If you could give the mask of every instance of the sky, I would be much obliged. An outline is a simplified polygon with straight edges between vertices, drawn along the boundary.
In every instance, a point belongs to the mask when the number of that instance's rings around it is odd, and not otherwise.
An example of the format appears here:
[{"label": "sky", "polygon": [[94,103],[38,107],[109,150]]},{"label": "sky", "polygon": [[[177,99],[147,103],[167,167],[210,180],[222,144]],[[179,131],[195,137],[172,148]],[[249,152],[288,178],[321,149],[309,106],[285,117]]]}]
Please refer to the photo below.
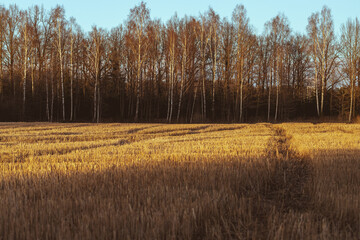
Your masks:
[{"label": "sky", "polygon": [[[199,16],[200,13],[204,13],[211,6],[222,18],[226,17],[231,20],[232,11],[237,4],[243,4],[250,19],[250,23],[258,34],[262,33],[264,24],[279,13],[283,13],[289,20],[291,29],[296,32],[302,33],[306,33],[307,18],[314,12],[320,12],[322,7],[326,5],[331,9],[334,21],[335,31],[338,32],[342,23],[346,22],[348,18],[360,17],[360,0],[219,0],[215,1],[195,0],[145,0],[150,11],[151,19],[160,18],[164,23],[172,17],[176,11],[180,18],[186,15],[193,16]],[[7,7],[11,4],[16,4],[21,9],[25,9],[33,5],[43,5],[45,9],[49,10],[58,4],[64,6],[67,18],[74,17],[85,32],[90,31],[92,26],[95,25],[109,30],[123,23],[127,18],[131,9],[142,1],[122,0],[20,0],[2,0],[2,4]]]}]

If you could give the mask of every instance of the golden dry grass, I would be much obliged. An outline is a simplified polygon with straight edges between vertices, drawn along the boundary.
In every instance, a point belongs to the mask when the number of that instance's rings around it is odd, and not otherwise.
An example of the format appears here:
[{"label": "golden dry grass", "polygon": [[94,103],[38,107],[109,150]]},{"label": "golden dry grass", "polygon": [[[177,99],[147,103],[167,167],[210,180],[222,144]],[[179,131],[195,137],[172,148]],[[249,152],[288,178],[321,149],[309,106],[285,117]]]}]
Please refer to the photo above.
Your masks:
[{"label": "golden dry grass", "polygon": [[144,124],[56,124],[34,123],[0,123],[0,208],[0,239],[315,239],[360,239],[360,125],[295,123],[273,125],[264,123],[251,125],[247,124],[220,125],[216,124],[182,125]]}]

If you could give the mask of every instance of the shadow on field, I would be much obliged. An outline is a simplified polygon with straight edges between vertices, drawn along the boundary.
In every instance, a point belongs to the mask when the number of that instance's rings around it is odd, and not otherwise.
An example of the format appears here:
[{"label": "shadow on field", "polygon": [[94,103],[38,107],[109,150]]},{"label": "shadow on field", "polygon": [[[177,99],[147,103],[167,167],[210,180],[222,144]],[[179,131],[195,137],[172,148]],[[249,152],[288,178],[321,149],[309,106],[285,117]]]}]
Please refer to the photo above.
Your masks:
[{"label": "shadow on field", "polygon": [[1,181],[0,190],[3,203],[0,207],[2,229],[0,236],[5,239],[15,236],[19,238],[83,238],[87,236],[105,239],[113,238],[114,234],[120,238],[143,239],[174,238],[191,239],[220,237],[221,238],[242,238],[248,235],[256,237],[266,236],[269,230],[267,220],[278,205],[272,203],[277,200],[268,196],[272,190],[267,183],[272,177],[265,165],[259,163],[247,164],[234,160],[222,162],[206,163],[201,161],[189,163],[163,162],[146,166],[133,166],[125,168],[114,167],[101,171],[62,173],[55,171],[43,176],[29,176],[25,178],[13,178]]}]

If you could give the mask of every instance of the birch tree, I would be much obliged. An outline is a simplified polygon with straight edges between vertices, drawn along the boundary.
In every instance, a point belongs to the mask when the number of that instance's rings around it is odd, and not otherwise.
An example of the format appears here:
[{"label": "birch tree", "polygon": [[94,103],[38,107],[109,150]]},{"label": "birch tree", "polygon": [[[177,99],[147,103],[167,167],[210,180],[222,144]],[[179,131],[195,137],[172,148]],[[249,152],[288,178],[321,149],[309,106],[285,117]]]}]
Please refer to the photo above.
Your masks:
[{"label": "birch tree", "polygon": [[350,101],[348,121],[351,122],[352,118],[355,114],[355,101],[356,97],[355,92],[356,77],[356,73],[357,63],[360,56],[360,26],[357,18],[354,20],[349,19],[345,24],[341,26],[341,53],[343,57],[343,62],[346,74],[348,76],[350,88]]},{"label": "birch tree", "polygon": [[76,23],[74,18],[71,18],[70,21],[70,28],[69,32],[70,36],[70,75],[70,121],[73,121],[74,105],[73,83],[74,67],[74,62],[73,64],[74,58],[74,32],[73,28],[75,28]]},{"label": "birch tree", "polygon": [[310,51],[313,62],[314,77],[314,81],[315,93],[317,115],[320,116],[319,94],[318,85],[318,73],[319,69],[318,58],[318,49],[317,42],[318,44],[318,39],[317,35],[318,35],[319,14],[315,13],[310,16],[308,20],[309,22],[307,28],[308,33],[310,40],[311,38]]},{"label": "birch tree", "polygon": [[63,8],[59,6],[58,6],[53,10],[52,14],[53,16],[54,32],[55,37],[54,42],[58,55],[59,59],[60,71],[61,95],[62,111],[62,120],[64,121],[66,120],[65,111],[65,99],[64,78],[64,51],[65,39],[64,35],[65,31],[65,22],[64,15],[65,13]]},{"label": "birch tree", "polygon": [[9,77],[12,87],[14,101],[16,97],[16,85],[17,87],[16,79],[14,76],[14,71],[16,56],[15,57],[17,50],[17,41],[16,41],[18,33],[19,23],[19,10],[17,6],[15,5],[10,5],[9,8],[6,13],[7,17],[6,18],[6,36],[5,43],[7,52],[6,54],[7,66],[9,74]]},{"label": "birch tree", "polygon": [[189,30],[190,26],[189,21],[187,17],[180,22],[179,31],[179,35],[181,62],[181,74],[180,83],[179,98],[177,116],[177,122],[179,122],[180,114],[183,98],[184,91],[184,87],[186,83],[186,78],[187,74],[186,74],[188,59],[188,57],[190,49],[190,43],[189,45],[191,31]]},{"label": "birch tree", "polygon": [[238,94],[239,92],[239,121],[242,122],[243,120],[243,99],[244,79],[245,75],[244,71],[247,52],[246,53],[248,42],[249,29],[248,24],[249,20],[246,15],[246,11],[243,5],[237,5],[234,10],[232,17],[235,24],[236,34],[236,70],[239,87]]},{"label": "birch tree", "polygon": [[215,13],[215,12],[211,7],[208,11],[207,15],[210,22],[210,29],[209,27],[210,33],[209,32],[210,38],[209,48],[211,61],[212,82],[211,80],[212,86],[212,91],[211,95],[212,99],[212,110],[211,108],[212,114],[212,118],[214,121],[215,117],[215,100],[216,82],[218,69],[217,68],[218,52],[219,36],[218,31],[219,33],[219,28],[220,20],[219,15]]},{"label": "birch tree", "polygon": [[137,122],[139,118],[140,92],[140,86],[142,82],[141,75],[142,67],[147,55],[147,50],[148,44],[146,36],[146,30],[150,20],[150,12],[145,3],[141,2],[140,4],[130,10],[128,22],[129,31],[132,36],[132,40],[130,43],[130,47],[133,53],[136,57],[136,105],[134,121]]},{"label": "birch tree", "polygon": [[22,100],[23,106],[23,118],[25,118],[26,100],[26,92],[27,78],[28,58],[29,58],[28,54],[30,45],[29,32],[28,12],[26,11],[22,11],[24,12],[20,12],[20,31],[22,51],[23,63],[23,72],[22,76],[23,90],[23,102]]},{"label": "birch tree", "polygon": [[[317,79],[319,74],[320,82],[320,106],[316,105],[320,110],[318,111],[320,116],[323,116],[324,106],[324,99],[325,93],[327,89],[327,83],[331,75],[333,75],[336,64],[337,54],[335,46],[335,38],[333,26],[333,21],[330,9],[324,5],[320,14],[316,13],[312,14],[307,27],[310,39],[312,40],[313,46],[312,45],[313,50],[312,59],[313,57],[315,76],[316,81],[315,85],[317,89]],[[319,65],[317,71],[316,67],[317,63]]]},{"label": "birch tree", "polygon": [[4,78],[4,69],[3,62],[5,49],[5,41],[6,27],[6,23],[7,13],[5,8],[1,6],[0,7],[0,100],[4,99],[3,98],[3,94],[4,82],[3,84]]},{"label": "birch tree", "polygon": [[90,34],[90,43],[89,50],[88,48],[89,54],[90,62],[92,66],[90,67],[93,69],[94,83],[94,88],[93,109],[94,109],[93,114],[93,122],[99,123],[100,121],[100,89],[101,85],[100,83],[102,63],[104,52],[104,34],[102,30],[98,30],[94,25],[92,32]]},{"label": "birch tree", "polygon": [[46,102],[45,100],[46,106],[46,117],[48,121],[51,121],[50,111],[50,107],[49,80],[49,72],[51,72],[51,64],[47,64],[46,65],[47,60],[50,63],[52,62],[52,56],[48,57],[49,50],[52,48],[51,43],[51,26],[52,28],[51,19],[51,15],[46,12],[42,7],[40,13],[40,20],[41,24],[40,28],[42,37],[39,37],[36,45],[38,56],[39,66],[39,70],[38,77],[40,82],[44,76],[45,80],[45,88]]},{"label": "birch tree", "polygon": [[279,97],[281,84],[280,73],[280,66],[282,63],[281,57],[283,53],[284,49],[284,45],[288,38],[290,33],[290,30],[287,18],[283,15],[279,14],[270,21],[266,23],[266,30],[268,33],[269,37],[272,47],[272,53],[273,75],[275,79],[276,89],[276,95],[275,114],[274,119],[276,122],[278,117],[279,101]]},{"label": "birch tree", "polygon": [[227,19],[223,19],[220,30],[220,45],[221,49],[220,50],[221,54],[220,61],[221,77],[223,80],[223,93],[224,97],[223,104],[223,112],[225,119],[229,122],[231,118],[232,109],[233,101],[233,91],[232,87],[233,83],[232,75],[233,77],[234,60],[235,56],[234,52],[235,44],[235,33],[234,26]]},{"label": "birch tree", "polygon": [[169,84],[168,99],[168,103],[167,120],[170,124],[172,120],[174,101],[174,91],[176,76],[176,66],[177,50],[178,38],[177,34],[178,20],[176,14],[175,17],[174,17],[169,21],[167,31],[167,46],[168,54],[169,76]]},{"label": "birch tree", "polygon": [[206,112],[207,114],[206,93],[206,62],[207,58],[206,53],[209,37],[208,28],[208,23],[206,17],[207,16],[202,15],[199,22],[194,26],[196,26],[194,30],[196,34],[198,42],[199,42],[200,60],[200,73],[201,85],[202,113],[202,120],[205,121],[207,117]]}]

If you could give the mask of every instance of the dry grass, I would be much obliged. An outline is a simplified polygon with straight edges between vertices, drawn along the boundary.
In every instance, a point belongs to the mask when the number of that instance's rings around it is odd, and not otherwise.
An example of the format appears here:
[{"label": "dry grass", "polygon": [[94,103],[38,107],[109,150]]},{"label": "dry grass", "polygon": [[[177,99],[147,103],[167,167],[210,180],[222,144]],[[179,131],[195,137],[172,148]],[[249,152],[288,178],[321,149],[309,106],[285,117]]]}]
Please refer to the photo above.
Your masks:
[{"label": "dry grass", "polygon": [[209,125],[113,124],[55,124],[33,123],[0,123],[0,208],[0,239],[252,239],[360,239],[360,125],[334,124],[299,124]]}]

